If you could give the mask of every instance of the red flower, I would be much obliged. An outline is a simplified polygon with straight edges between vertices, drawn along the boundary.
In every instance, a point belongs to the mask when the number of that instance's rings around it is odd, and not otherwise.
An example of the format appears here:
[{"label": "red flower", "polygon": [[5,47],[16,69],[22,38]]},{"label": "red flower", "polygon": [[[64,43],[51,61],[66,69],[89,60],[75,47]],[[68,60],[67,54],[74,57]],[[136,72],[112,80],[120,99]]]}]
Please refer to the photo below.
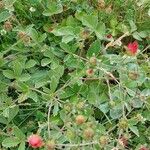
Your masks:
[{"label": "red flower", "polygon": [[28,141],[29,145],[33,148],[38,148],[42,147],[44,143],[43,142],[42,138],[38,135],[36,134],[32,134],[34,135],[29,136]]},{"label": "red flower", "polygon": [[144,146],[143,146],[138,150],[150,150]]},{"label": "red flower", "polygon": [[135,55],[137,53],[138,47],[138,42],[136,41],[132,42],[134,43],[129,43],[127,47],[128,47],[128,51],[131,55]]}]

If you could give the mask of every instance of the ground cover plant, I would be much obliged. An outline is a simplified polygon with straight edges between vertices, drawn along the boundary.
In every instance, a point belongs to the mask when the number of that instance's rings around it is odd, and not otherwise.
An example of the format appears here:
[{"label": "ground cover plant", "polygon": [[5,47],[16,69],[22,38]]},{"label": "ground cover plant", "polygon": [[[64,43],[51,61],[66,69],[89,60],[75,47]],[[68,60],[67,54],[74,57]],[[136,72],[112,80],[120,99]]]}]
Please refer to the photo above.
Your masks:
[{"label": "ground cover plant", "polygon": [[2,0],[0,3],[0,150],[30,150],[34,149],[45,150],[123,150],[150,150],[150,63],[149,59],[150,41],[150,0]]}]

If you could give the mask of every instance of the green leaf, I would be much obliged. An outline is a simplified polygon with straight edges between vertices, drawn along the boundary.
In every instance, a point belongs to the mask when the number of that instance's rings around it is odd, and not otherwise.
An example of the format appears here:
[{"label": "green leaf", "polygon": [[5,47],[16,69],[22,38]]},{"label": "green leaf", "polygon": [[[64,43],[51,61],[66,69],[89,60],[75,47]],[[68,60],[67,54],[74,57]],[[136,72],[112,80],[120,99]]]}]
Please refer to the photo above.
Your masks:
[{"label": "green leaf", "polygon": [[132,119],[128,119],[128,122],[129,126],[135,126],[138,122],[138,120],[134,118],[130,118]]},{"label": "green leaf", "polygon": [[52,74],[51,78],[51,82],[50,86],[52,91],[54,92],[56,89],[59,82],[60,77],[64,74],[64,67],[59,65],[60,66],[55,66],[57,67],[53,69],[50,73]]},{"label": "green leaf", "polygon": [[39,43],[43,42],[46,38],[47,36],[47,34],[45,33],[41,35],[40,36],[38,40]]},{"label": "green leaf", "polygon": [[30,32],[31,36],[31,37],[35,42],[39,42],[38,41],[39,36],[37,31],[33,28],[32,28]]},{"label": "green leaf", "polygon": [[20,143],[18,150],[25,150],[25,142],[24,141]]},{"label": "green leaf", "polygon": [[30,35],[34,42],[39,43],[40,43],[42,42],[46,39],[47,35],[46,33],[41,34],[40,31],[38,34],[38,30],[37,32],[33,27],[30,32]]},{"label": "green leaf", "polygon": [[14,79],[14,72],[11,70],[3,70],[3,75],[8,78],[10,79]]},{"label": "green leaf", "polygon": [[14,106],[10,108],[9,111],[9,115],[8,122],[12,121],[16,115],[17,115],[19,111],[19,107],[18,106]]},{"label": "green leaf", "polygon": [[19,139],[15,137],[7,137],[9,138],[5,138],[2,143],[2,146],[8,148],[17,146],[20,142],[20,139]]},{"label": "green leaf", "polygon": [[59,106],[57,101],[54,105],[53,114],[54,116],[58,115],[59,110]]},{"label": "green leaf", "polygon": [[122,109],[111,109],[110,111],[110,115],[112,119],[119,119],[122,115],[123,114]]},{"label": "green leaf", "polygon": [[100,106],[98,107],[105,115],[109,110],[109,104],[107,103],[103,103],[105,104],[100,104]]},{"label": "green leaf", "polygon": [[143,117],[147,119],[146,120],[150,121],[150,115],[149,110],[147,110],[143,112]]},{"label": "green leaf", "polygon": [[54,55],[51,49],[49,49],[44,52],[44,56],[50,58],[52,62],[53,58],[54,60]]},{"label": "green leaf", "polygon": [[18,80],[23,82],[27,81],[31,78],[30,74],[26,73],[24,74],[22,74],[18,79]]},{"label": "green leaf", "polygon": [[54,76],[57,76],[55,77],[60,78],[64,73],[64,66],[60,65],[56,67],[54,71],[53,69]]},{"label": "green leaf", "polygon": [[7,108],[3,110],[2,115],[7,118],[9,118],[9,108]]},{"label": "green leaf", "polygon": [[30,59],[25,65],[26,70],[27,69],[31,68],[35,66],[37,62],[33,59]]},{"label": "green leaf", "polygon": [[69,16],[68,17],[66,21],[66,25],[68,26],[77,27],[79,24],[78,20],[71,15]]},{"label": "green leaf", "polygon": [[67,88],[64,90],[60,91],[59,96],[62,100],[63,99],[70,97],[74,95],[74,92],[71,90],[73,89]]},{"label": "green leaf", "polygon": [[66,35],[68,36],[63,36],[62,41],[62,42],[67,43],[73,40],[75,37],[74,35]]},{"label": "green leaf", "polygon": [[62,42],[67,43],[71,41],[75,38],[76,38],[75,31],[76,31],[75,28],[74,28],[70,26],[66,26],[66,27],[57,28],[52,31],[52,33],[56,36],[63,36],[62,41]]},{"label": "green leaf", "polygon": [[136,92],[128,88],[126,88],[127,91],[129,95],[134,97],[136,94]]},{"label": "green leaf", "polygon": [[133,32],[137,30],[137,26],[135,24],[131,19],[129,22],[131,28],[131,32]]},{"label": "green leaf", "polygon": [[141,38],[139,33],[137,32],[135,32],[132,34],[134,38],[140,41],[142,41],[142,38]]},{"label": "green leaf", "polygon": [[106,129],[104,125],[102,124],[98,124],[98,128],[97,126],[98,132],[101,136],[102,135],[106,134]]},{"label": "green leaf", "polygon": [[98,25],[96,29],[95,28],[95,33],[97,37],[101,40],[104,38],[106,32],[106,28],[104,23],[98,23]]},{"label": "green leaf", "polygon": [[74,33],[74,28],[70,26],[66,26],[66,27],[57,28],[52,31],[52,33],[56,36],[67,36],[72,35],[73,37]]},{"label": "green leaf", "polygon": [[35,83],[35,88],[39,88],[47,84],[48,82],[49,84],[49,82],[48,78],[43,78],[45,79],[37,80],[39,81]]},{"label": "green leaf", "polygon": [[53,93],[56,89],[59,82],[59,78],[57,78],[54,76],[52,76],[51,79],[51,90]]},{"label": "green leaf", "polygon": [[131,102],[133,107],[136,108],[141,108],[143,105],[143,101],[138,98],[134,98]]},{"label": "green leaf", "polygon": [[7,120],[4,116],[0,115],[0,123],[3,124],[7,124]]},{"label": "green leaf", "polygon": [[60,47],[66,52],[68,53],[72,53],[76,52],[77,48],[77,46],[75,45],[71,45],[64,43],[60,43]]},{"label": "green leaf", "polygon": [[76,58],[73,56],[69,54],[65,56],[67,57],[64,58],[65,65],[70,68],[80,68],[81,69],[82,67],[82,70],[84,66],[83,65],[82,61],[81,60]]},{"label": "green leaf", "polygon": [[52,3],[48,4],[48,9],[46,9],[43,13],[43,15],[47,16],[51,16],[55,14],[59,14],[59,13],[63,12],[63,5],[62,7],[61,3],[57,2],[50,2]]},{"label": "green leaf", "polygon": [[32,74],[32,78],[31,78],[33,81],[35,83],[42,79],[46,78],[48,74],[48,71],[46,70],[37,70],[36,72]]},{"label": "green leaf", "polygon": [[142,32],[138,32],[138,33],[141,38],[146,38],[148,36],[148,32],[144,31],[140,31]]},{"label": "green leaf", "polygon": [[23,132],[16,126],[13,127],[13,132],[15,136],[21,140],[25,140],[25,136]]},{"label": "green leaf", "polygon": [[139,137],[139,132],[137,127],[135,126],[129,126],[129,129],[135,134]]},{"label": "green leaf", "polygon": [[89,57],[93,56],[94,53],[96,55],[100,52],[101,44],[99,40],[95,40],[97,41],[93,42],[87,52],[87,56]]},{"label": "green leaf", "polygon": [[86,15],[82,17],[82,24],[88,27],[93,30],[97,28],[98,23],[98,19],[97,15]]},{"label": "green leaf", "polygon": [[[148,96],[146,97],[150,96],[150,89],[146,89],[148,88],[144,89],[143,90],[141,94],[141,95],[146,96]],[[146,82],[147,82],[147,81],[146,80]]]},{"label": "green leaf", "polygon": [[35,102],[38,102],[39,99],[37,93],[32,91],[31,93],[31,90],[28,96],[30,98]]},{"label": "green leaf", "polygon": [[96,105],[96,104],[98,97],[97,93],[93,91],[89,91],[87,98],[87,99],[90,104]]},{"label": "green leaf", "polygon": [[7,20],[10,16],[11,18],[11,14],[7,11],[6,10],[0,13],[0,23]]},{"label": "green leaf", "polygon": [[44,66],[42,67],[46,66],[51,63],[51,60],[49,58],[45,58],[41,60],[41,66]]},{"label": "green leaf", "polygon": [[19,77],[21,74],[23,70],[24,65],[23,67],[22,64],[23,66],[22,62],[19,62],[19,60],[15,60],[17,61],[13,61],[12,65],[13,64],[12,68],[13,66],[14,73],[16,77]]},{"label": "green leaf", "polygon": [[111,28],[115,29],[118,24],[117,18],[115,17],[114,17],[110,20],[110,24]]},{"label": "green leaf", "polygon": [[17,86],[17,89],[20,93],[20,91],[24,93],[27,93],[29,90],[29,86],[26,84],[22,82],[17,82],[19,83],[15,86]]}]

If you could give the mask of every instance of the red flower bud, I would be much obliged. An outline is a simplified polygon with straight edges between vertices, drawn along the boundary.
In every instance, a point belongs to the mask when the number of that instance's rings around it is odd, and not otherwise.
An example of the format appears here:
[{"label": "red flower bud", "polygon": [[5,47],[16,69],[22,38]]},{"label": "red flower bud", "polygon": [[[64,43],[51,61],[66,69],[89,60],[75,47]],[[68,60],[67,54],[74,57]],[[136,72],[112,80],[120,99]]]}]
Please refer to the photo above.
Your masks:
[{"label": "red flower bud", "polygon": [[112,38],[112,36],[113,35],[109,34],[106,36],[108,39]]},{"label": "red flower bud", "polygon": [[128,50],[129,54],[134,55],[137,53],[138,47],[138,42],[136,41],[132,42],[134,43],[129,43],[127,47],[128,47]]},{"label": "red flower bud", "polygon": [[94,70],[90,68],[91,69],[87,69],[86,72],[86,73],[88,76],[92,76],[94,74]]},{"label": "red flower bud", "polygon": [[120,137],[118,141],[121,146],[126,147],[128,144],[128,139],[125,137],[121,137],[121,139]]},{"label": "red flower bud", "polygon": [[28,139],[28,141],[29,145],[33,148],[39,148],[43,146],[44,144],[42,139],[39,135],[35,134],[31,135],[30,135]]}]

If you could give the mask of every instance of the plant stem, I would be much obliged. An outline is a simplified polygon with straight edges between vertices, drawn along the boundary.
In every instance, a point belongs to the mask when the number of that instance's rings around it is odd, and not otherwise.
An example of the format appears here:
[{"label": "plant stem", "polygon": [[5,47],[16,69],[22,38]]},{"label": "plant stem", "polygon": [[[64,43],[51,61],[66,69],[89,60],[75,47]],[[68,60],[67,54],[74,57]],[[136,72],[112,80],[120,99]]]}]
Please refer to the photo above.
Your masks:
[{"label": "plant stem", "polygon": [[94,141],[89,143],[75,144],[58,144],[55,146],[59,146],[70,147],[79,147],[93,145],[98,144],[98,142],[96,141]]},{"label": "plant stem", "polygon": [[48,136],[50,139],[50,114],[52,106],[52,101],[49,105],[48,114],[47,118],[48,128]]}]

